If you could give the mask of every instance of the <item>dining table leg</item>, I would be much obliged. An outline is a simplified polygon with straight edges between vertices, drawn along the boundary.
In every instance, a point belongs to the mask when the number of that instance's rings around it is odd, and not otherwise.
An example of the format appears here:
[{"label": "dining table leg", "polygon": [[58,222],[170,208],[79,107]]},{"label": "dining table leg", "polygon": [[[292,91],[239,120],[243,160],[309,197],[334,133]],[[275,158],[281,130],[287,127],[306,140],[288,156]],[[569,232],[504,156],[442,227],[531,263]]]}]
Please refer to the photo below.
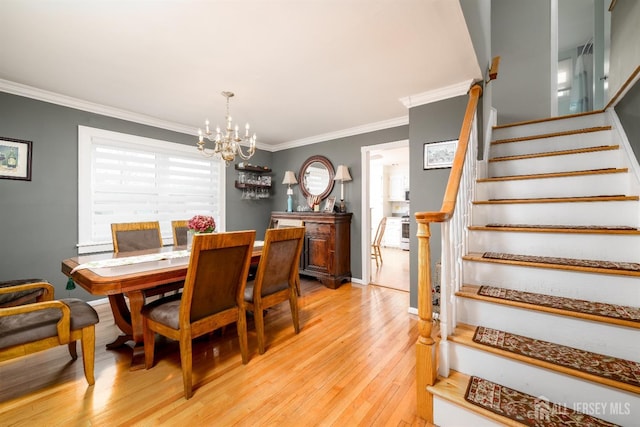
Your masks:
[{"label": "dining table leg", "polygon": [[127,305],[123,294],[117,294],[113,295],[108,295],[110,305],[116,326],[124,333],[119,335],[114,341],[106,345],[106,348],[110,350],[120,347],[126,344],[127,342],[132,340],[132,332],[130,311]]},{"label": "dining table leg", "polygon": [[132,291],[125,293],[129,300],[129,305],[128,307],[123,294],[117,294],[108,296],[114,318],[114,322],[123,333],[105,347],[108,349],[114,349],[123,346],[129,341],[133,341],[133,351],[130,369],[135,370],[144,368],[144,357],[143,334],[142,318],[141,311],[145,300],[143,291]]},{"label": "dining table leg", "polygon": [[129,299],[131,320],[132,336],[134,342],[131,365],[130,370],[136,370],[145,368],[144,351],[143,328],[143,323],[141,311],[144,305],[145,297],[144,293],[141,291],[134,291],[126,293]]}]

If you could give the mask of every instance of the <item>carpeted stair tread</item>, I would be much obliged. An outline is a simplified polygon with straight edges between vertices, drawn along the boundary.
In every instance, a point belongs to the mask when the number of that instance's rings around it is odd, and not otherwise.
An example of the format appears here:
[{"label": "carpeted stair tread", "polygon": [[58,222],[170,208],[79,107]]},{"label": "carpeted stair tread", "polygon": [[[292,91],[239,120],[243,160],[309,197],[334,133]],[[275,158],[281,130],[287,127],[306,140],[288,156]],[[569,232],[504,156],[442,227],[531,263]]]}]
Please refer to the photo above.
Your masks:
[{"label": "carpeted stair tread", "polygon": [[[513,265],[527,267],[544,268],[562,270],[567,270],[592,273],[620,275],[625,276],[640,276],[640,264],[634,263],[615,263],[606,261],[586,260],[576,260],[568,258],[560,258],[507,254],[503,254],[499,257],[493,257],[483,256],[489,253],[470,253],[463,256],[463,260],[477,262],[483,262]],[[626,267],[628,268],[615,268],[614,264]],[[553,262],[562,260],[575,262]]]},{"label": "carpeted stair tread", "polygon": [[471,376],[465,394],[465,400],[484,409],[508,418],[527,426],[544,427],[569,425],[574,426],[605,426],[609,427],[617,425],[586,414],[580,413],[563,405],[555,404],[540,397],[536,397],[487,380],[479,377]]},{"label": "carpeted stair tread", "polygon": [[489,159],[489,163],[495,162],[530,159],[557,156],[579,154],[605,151],[618,150],[620,145],[601,145],[603,146],[598,146],[582,148],[553,151],[517,155],[493,157]]},{"label": "carpeted stair tread", "polygon": [[586,202],[601,202],[624,201],[635,201],[639,200],[639,196],[627,196],[620,194],[616,195],[598,195],[588,196],[566,197],[555,197],[533,198],[509,199],[499,199],[479,200],[471,202],[475,205],[492,204],[510,204],[543,203],[563,203]]},{"label": "carpeted stair tread", "polygon": [[524,424],[516,423],[511,419],[480,407],[465,400],[465,395],[469,382],[469,376],[451,369],[448,377],[438,377],[434,385],[426,387],[428,391],[439,398],[451,402],[456,405],[489,418],[503,425],[519,426]]},{"label": "carpeted stair tread", "polygon": [[518,175],[512,175],[477,179],[476,182],[481,183],[505,181],[525,180],[534,179],[556,178],[582,176],[591,175],[613,174],[616,173],[628,173],[628,168],[604,168],[602,169],[597,169],[563,172],[545,173]]},{"label": "carpeted stair tread", "polygon": [[640,234],[640,229],[635,227],[620,225],[612,225],[608,226],[596,225],[579,225],[535,224],[521,224],[492,223],[482,226],[468,226],[469,230],[490,231],[514,231],[537,232],[575,233],[615,234]]},{"label": "carpeted stair tread", "polygon": [[546,341],[531,338],[487,327],[458,324],[454,334],[451,338],[452,341],[479,348],[525,362],[610,386],[640,394],[640,363],[578,349]]},{"label": "carpeted stair tread", "polygon": [[640,272],[640,264],[632,262],[618,262],[599,260],[592,260],[557,257],[535,256],[493,252],[485,252],[482,257],[484,258],[530,262],[537,263],[561,265],[593,268],[606,269],[624,270]]},{"label": "carpeted stair tread", "polygon": [[636,307],[597,302],[521,291],[489,286],[463,285],[460,291],[456,292],[458,296],[504,304],[539,311],[619,325],[640,329],[640,308]]}]

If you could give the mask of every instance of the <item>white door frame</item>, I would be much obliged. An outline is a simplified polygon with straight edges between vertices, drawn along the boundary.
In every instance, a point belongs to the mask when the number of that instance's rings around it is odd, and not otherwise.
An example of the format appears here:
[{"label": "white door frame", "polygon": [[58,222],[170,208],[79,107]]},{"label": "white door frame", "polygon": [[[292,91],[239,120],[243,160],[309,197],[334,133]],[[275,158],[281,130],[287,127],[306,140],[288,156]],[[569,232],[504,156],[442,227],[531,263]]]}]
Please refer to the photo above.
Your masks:
[{"label": "white door frame", "polygon": [[362,185],[361,191],[362,197],[362,205],[361,210],[362,214],[361,243],[362,250],[361,253],[362,258],[361,262],[362,268],[362,284],[369,285],[371,278],[371,223],[370,200],[370,155],[371,151],[405,147],[409,147],[409,139],[361,147],[361,157]]}]

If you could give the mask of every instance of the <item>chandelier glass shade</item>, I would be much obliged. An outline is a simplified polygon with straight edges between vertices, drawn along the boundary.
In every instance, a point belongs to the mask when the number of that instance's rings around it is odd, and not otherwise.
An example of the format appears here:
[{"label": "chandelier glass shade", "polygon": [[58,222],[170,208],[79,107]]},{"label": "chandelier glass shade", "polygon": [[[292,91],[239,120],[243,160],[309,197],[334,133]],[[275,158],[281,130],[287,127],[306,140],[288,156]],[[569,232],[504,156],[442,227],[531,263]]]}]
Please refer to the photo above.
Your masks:
[{"label": "chandelier glass shade", "polygon": [[[205,130],[198,129],[198,134],[199,138],[197,144],[198,149],[203,156],[210,157],[216,156],[224,160],[227,165],[234,160],[236,155],[247,161],[255,152],[256,142],[257,138],[255,132],[251,137],[249,134],[250,127],[248,123],[245,126],[244,136],[241,135],[238,124],[233,127],[232,122],[232,118],[229,113],[229,99],[234,96],[233,92],[225,91],[221,93],[226,99],[226,129],[222,130],[217,125],[214,133],[211,131],[208,118],[205,122]],[[207,149],[205,139],[214,143],[213,149]],[[241,143],[249,146],[248,151],[244,153]]]}]

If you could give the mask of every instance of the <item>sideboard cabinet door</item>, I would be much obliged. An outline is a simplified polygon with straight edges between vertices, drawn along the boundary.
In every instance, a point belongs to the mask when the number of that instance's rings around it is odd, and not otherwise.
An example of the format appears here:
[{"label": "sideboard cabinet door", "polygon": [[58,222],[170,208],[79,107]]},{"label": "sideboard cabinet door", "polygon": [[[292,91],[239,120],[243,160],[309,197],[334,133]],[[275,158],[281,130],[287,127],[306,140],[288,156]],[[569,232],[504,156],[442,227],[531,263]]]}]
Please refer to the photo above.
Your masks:
[{"label": "sideboard cabinet door", "polygon": [[317,278],[326,286],[333,289],[338,288],[342,282],[351,280],[350,257],[350,237],[351,213],[331,213],[297,212],[292,213],[280,212],[272,212],[271,223],[276,224],[279,219],[295,219],[304,221],[305,227],[305,240],[300,262],[300,274]]}]

